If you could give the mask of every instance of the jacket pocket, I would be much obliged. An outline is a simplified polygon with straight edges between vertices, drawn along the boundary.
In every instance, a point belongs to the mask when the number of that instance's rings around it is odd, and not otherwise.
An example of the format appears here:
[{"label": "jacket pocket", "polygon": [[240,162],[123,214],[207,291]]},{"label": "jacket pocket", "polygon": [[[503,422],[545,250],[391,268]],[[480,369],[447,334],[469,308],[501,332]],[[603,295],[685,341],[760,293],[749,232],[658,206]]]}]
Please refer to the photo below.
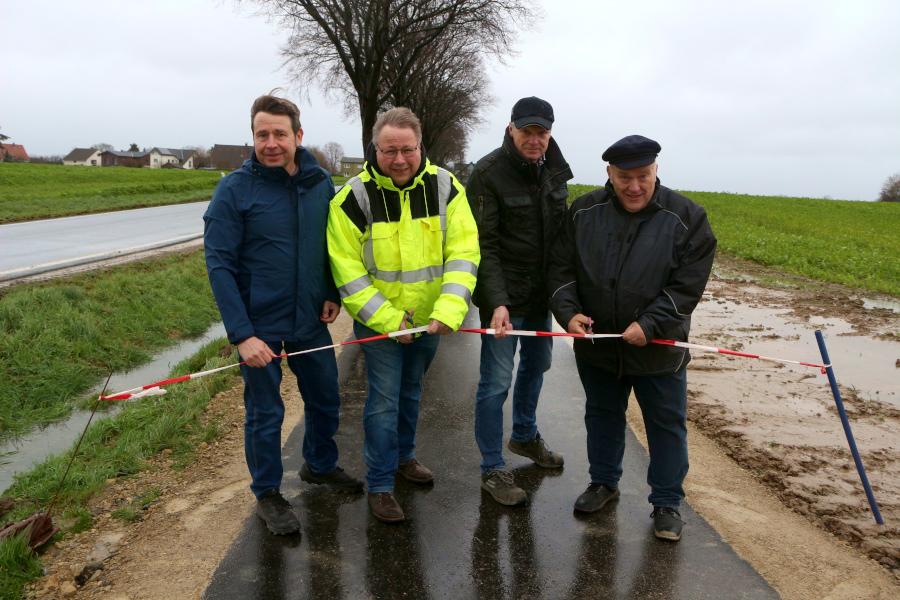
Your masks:
[{"label": "jacket pocket", "polygon": [[533,203],[532,198],[528,195],[511,195],[511,196],[502,196],[502,203],[505,208],[514,209],[526,208],[531,207]]},{"label": "jacket pocket", "polygon": [[367,269],[371,273],[377,270],[400,270],[402,266],[399,233],[399,224],[394,222],[374,222],[370,229],[370,239],[363,244],[363,259]]}]

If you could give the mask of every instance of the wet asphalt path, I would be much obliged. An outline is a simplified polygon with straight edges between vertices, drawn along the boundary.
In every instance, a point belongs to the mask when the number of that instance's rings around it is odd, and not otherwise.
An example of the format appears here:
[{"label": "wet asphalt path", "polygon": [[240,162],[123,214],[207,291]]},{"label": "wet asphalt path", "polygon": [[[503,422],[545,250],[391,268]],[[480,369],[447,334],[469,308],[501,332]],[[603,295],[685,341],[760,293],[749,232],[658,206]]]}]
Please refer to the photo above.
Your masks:
[{"label": "wet asphalt path", "polygon": [[[654,539],[645,479],[647,456],[635,438],[629,432],[620,500],[597,514],[581,517],[573,514],[572,503],[588,482],[583,419],[583,395],[570,346],[556,339],[553,366],[546,376],[538,417],[539,429],[552,448],[565,454],[566,468],[557,472],[536,468],[527,459],[505,452],[507,463],[531,498],[529,506],[508,508],[496,504],[479,487],[479,456],[473,433],[473,401],[477,384],[480,341],[477,335],[460,334],[444,338],[426,380],[417,438],[417,458],[435,471],[436,485],[424,488],[399,480],[395,491],[408,519],[400,525],[382,524],[369,515],[364,495],[343,495],[299,481],[301,426],[291,434],[284,450],[286,477],[281,491],[293,504],[303,524],[302,538],[270,536],[257,516],[251,517],[213,576],[206,599],[291,599],[424,598],[434,599],[777,598],[777,593],[688,506],[682,511],[687,523],[682,541],[676,545]],[[342,466],[355,475],[363,476],[361,415],[365,396],[365,379],[361,352],[353,345],[341,357],[344,406],[339,440]],[[510,417],[507,403],[507,436]]]},{"label": "wet asphalt path", "polygon": [[0,225],[0,281],[47,272],[183,242],[201,237],[203,233],[202,216],[209,201],[188,203]]}]

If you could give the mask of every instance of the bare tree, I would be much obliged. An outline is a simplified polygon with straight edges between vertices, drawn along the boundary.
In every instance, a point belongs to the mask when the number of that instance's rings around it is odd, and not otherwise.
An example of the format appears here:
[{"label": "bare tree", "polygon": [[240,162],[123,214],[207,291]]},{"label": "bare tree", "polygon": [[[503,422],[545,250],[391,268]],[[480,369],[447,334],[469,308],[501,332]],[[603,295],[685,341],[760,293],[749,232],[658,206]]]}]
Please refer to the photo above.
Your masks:
[{"label": "bare tree", "polygon": [[138,152],[141,150],[140,149],[136,143],[131,143],[129,148],[128,151],[131,152]]},{"label": "bare tree", "polygon": [[525,0],[259,0],[266,10],[292,31],[283,53],[297,81],[317,81],[343,99],[349,112],[357,108],[362,125],[362,148],[366,148],[371,139],[371,130],[379,111],[392,103],[396,88],[416,71],[418,62],[434,50],[436,43],[447,35],[459,40],[465,39],[472,49],[499,57],[509,54],[518,24],[526,23],[534,11]]},{"label": "bare tree", "polygon": [[101,151],[101,152],[114,150],[114,146],[110,144],[106,143],[97,143],[91,146],[93,149]]},{"label": "bare tree", "polygon": [[879,201],[884,202],[900,202],[900,173],[888,177],[883,186],[880,194]]},{"label": "bare tree", "polygon": [[324,163],[323,166],[333,174],[339,173],[341,169],[341,161],[344,156],[344,151],[342,146],[335,142],[327,142],[322,149],[325,156],[327,167]]},{"label": "bare tree", "polygon": [[310,146],[305,146],[306,150],[311,153],[318,163],[322,167],[329,171],[329,172],[334,173],[327,165],[328,159],[324,151],[318,146],[312,145],[308,145]]}]

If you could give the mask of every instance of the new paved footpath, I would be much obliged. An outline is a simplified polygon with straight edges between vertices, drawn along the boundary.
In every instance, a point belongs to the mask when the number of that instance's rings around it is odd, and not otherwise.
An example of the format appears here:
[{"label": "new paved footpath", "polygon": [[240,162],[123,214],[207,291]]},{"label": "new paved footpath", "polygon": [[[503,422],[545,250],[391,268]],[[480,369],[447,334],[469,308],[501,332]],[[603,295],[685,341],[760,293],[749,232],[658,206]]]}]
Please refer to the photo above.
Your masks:
[{"label": "new paved footpath", "polygon": [[[504,449],[507,464],[532,500],[526,507],[501,507],[479,488],[479,454],[473,435],[474,396],[478,378],[480,339],[476,334],[445,336],[426,378],[417,437],[417,458],[435,472],[436,485],[424,488],[399,480],[395,492],[408,517],[403,525],[380,524],[369,513],[364,495],[345,495],[300,482],[298,474],[302,425],[292,432],[284,449],[285,475],[282,492],[292,502],[303,524],[302,537],[274,537],[257,517],[251,516],[218,568],[204,597],[211,599],[355,599],[360,598],[487,599],[724,598],[779,598],[767,582],[733,551],[707,523],[686,505],[682,512],[687,522],[681,543],[668,543],[653,538],[645,477],[648,456],[629,431],[620,499],[599,513],[584,518],[573,513],[573,501],[588,483],[582,392],[570,345],[556,339],[552,369],[546,374],[538,415],[539,430],[552,448],[563,453],[567,463],[562,471],[543,470]],[[362,477],[362,409],[365,398],[365,378],[362,353],[352,345],[341,356],[343,411],[338,440],[343,468]],[[505,403],[508,437],[510,401]],[[477,326],[473,311],[466,325]]]}]

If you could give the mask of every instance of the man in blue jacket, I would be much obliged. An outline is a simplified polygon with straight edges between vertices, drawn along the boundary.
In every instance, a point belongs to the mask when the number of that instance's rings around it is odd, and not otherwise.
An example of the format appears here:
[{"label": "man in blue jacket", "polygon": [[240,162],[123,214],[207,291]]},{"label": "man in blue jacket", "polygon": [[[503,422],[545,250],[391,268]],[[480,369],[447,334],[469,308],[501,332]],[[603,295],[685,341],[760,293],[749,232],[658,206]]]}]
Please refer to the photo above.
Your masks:
[{"label": "man in blue jacket", "polygon": [[[279,355],[332,344],[327,327],[339,314],[339,297],[329,269],[325,238],[329,202],[335,191],[330,176],[301,145],[302,137],[298,107],[288,100],[266,94],[256,99],[251,109],[251,126],[254,138],[254,152],[250,159],[220,182],[206,211],[204,240],[208,277],[231,344],[236,344],[243,362],[245,416],[245,455],[252,480],[251,489],[257,499],[257,512],[272,533],[279,535],[298,533],[301,526],[289,503],[279,492],[282,477],[281,436],[284,408],[279,389],[282,377]],[[303,481],[361,493],[363,484],[337,466],[338,451],[334,438],[339,422],[339,399],[336,360],[332,349],[287,358],[288,366],[296,376],[304,404]]]}]

